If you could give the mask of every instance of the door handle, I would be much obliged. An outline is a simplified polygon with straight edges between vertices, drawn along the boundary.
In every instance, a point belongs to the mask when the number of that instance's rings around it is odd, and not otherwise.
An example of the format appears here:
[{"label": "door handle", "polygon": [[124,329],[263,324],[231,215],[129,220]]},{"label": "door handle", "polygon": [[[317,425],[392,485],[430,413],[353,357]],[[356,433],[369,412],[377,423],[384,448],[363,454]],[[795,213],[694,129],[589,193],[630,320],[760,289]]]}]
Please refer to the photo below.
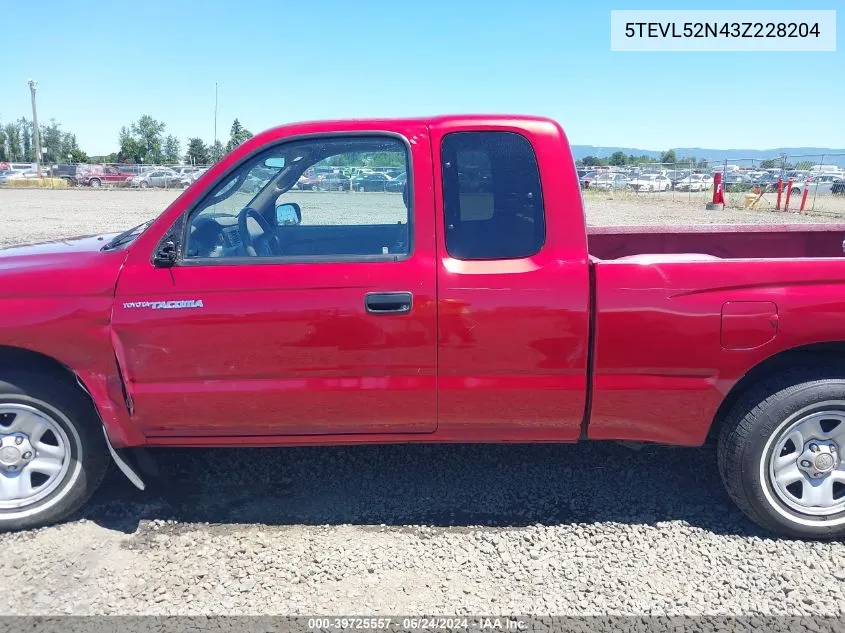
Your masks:
[{"label": "door handle", "polygon": [[372,292],[366,294],[365,301],[366,312],[374,314],[394,314],[409,313],[412,307],[412,293],[408,292]]}]

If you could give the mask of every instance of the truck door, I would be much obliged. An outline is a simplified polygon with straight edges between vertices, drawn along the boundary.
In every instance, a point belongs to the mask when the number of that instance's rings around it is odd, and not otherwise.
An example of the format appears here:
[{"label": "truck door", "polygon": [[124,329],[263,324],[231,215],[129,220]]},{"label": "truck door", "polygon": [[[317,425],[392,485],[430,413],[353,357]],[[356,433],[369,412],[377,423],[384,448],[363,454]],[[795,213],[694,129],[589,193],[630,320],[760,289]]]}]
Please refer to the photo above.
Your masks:
[{"label": "truck door", "polygon": [[486,439],[573,440],[578,439],[586,404],[589,336],[589,275],[584,224],[576,173],[562,132],[556,124],[532,122],[530,133],[507,122],[451,119],[431,126],[436,178],[438,257],[439,432]]},{"label": "truck door", "polygon": [[[293,140],[281,140],[247,156],[187,207],[175,225],[179,255],[173,267],[155,267],[150,261],[152,253],[132,251],[119,280],[113,320],[114,339],[138,426],[150,437],[395,433],[430,433],[436,429],[436,301],[430,144],[424,124],[394,133],[329,134],[310,131]],[[350,192],[348,168],[383,165],[406,168],[410,191]],[[309,166],[348,184],[344,191],[291,187]]]}]

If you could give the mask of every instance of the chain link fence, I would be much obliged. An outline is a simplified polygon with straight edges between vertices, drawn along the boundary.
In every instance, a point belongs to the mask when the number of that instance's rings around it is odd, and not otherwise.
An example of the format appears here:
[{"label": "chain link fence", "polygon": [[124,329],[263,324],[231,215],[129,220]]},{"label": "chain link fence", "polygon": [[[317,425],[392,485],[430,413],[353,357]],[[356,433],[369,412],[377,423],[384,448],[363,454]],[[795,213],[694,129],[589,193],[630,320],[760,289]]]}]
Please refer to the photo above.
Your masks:
[{"label": "chain link fence", "polygon": [[[607,199],[623,199],[646,210],[652,205],[675,205],[679,208],[702,209],[713,200],[717,173],[721,175],[726,213],[738,209],[780,213],[791,212],[825,215],[845,219],[845,154],[817,154],[813,155],[783,155],[762,159],[682,160],[670,163],[644,162],[622,165],[602,165],[580,166],[578,172],[586,203]],[[70,165],[43,165],[40,179],[34,165],[14,164],[15,174],[0,175],[0,185],[45,188],[89,187],[93,188],[184,189],[208,169],[211,165],[154,165],[132,164]],[[399,190],[391,184],[398,174],[386,172],[382,182],[379,175],[363,180],[354,180],[360,174],[373,171],[362,167],[349,167],[324,174],[310,173],[299,188],[318,190],[376,191],[391,192]]]},{"label": "chain link fence", "polygon": [[625,165],[596,165],[579,167],[578,172],[586,200],[605,197],[640,200],[643,205],[656,201],[677,203],[681,205],[702,206],[714,200],[717,174],[721,177],[726,209],[745,209],[786,212],[827,213],[845,216],[845,154],[821,154],[817,155],[786,155],[765,159],[684,160],[671,163],[643,162]]}]

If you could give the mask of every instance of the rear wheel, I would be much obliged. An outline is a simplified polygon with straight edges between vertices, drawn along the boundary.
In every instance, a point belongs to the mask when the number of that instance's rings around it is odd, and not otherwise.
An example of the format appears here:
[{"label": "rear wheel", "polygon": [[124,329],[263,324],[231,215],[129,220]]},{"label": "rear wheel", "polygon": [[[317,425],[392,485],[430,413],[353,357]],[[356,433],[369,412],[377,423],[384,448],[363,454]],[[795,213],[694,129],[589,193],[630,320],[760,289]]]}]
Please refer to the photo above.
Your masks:
[{"label": "rear wheel", "polygon": [[77,387],[52,377],[25,372],[0,375],[0,531],[30,528],[60,521],[80,507],[98,486],[108,467],[108,454],[100,423],[91,403]]},{"label": "rear wheel", "polygon": [[96,178],[92,178],[89,182],[89,185],[94,188],[98,188],[102,185],[100,180]]},{"label": "rear wheel", "polygon": [[845,373],[836,369],[793,370],[775,377],[751,392],[732,409],[721,431],[718,451],[721,476],[729,494],[741,510],[762,527],[784,535],[809,538],[833,538],[845,535]]}]

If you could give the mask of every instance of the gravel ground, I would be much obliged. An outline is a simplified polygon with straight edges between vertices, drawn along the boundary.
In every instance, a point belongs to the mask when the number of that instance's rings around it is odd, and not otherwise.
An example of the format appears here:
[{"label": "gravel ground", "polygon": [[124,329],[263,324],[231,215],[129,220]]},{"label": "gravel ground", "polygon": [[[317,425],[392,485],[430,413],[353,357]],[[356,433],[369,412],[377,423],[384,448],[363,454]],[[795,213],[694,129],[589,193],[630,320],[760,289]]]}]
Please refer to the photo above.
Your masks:
[{"label": "gravel ground", "polygon": [[[624,614],[781,614],[840,615],[845,613],[845,545],[768,538],[746,521],[723,494],[712,449],[645,448],[637,452],[615,444],[596,443],[571,446],[393,446],[337,448],[154,450],[161,476],[142,494],[114,470],[81,515],[60,526],[0,536],[0,576],[8,579],[0,596],[0,614],[302,614],[327,613],[387,614],[454,613]],[[175,196],[172,192],[81,191],[0,191],[0,244],[119,229],[153,216]],[[634,223],[705,220],[711,216],[673,202],[588,199],[590,221]],[[727,210],[732,221],[777,220],[784,215]],[[789,221],[824,221],[824,216],[789,216]]]}]

